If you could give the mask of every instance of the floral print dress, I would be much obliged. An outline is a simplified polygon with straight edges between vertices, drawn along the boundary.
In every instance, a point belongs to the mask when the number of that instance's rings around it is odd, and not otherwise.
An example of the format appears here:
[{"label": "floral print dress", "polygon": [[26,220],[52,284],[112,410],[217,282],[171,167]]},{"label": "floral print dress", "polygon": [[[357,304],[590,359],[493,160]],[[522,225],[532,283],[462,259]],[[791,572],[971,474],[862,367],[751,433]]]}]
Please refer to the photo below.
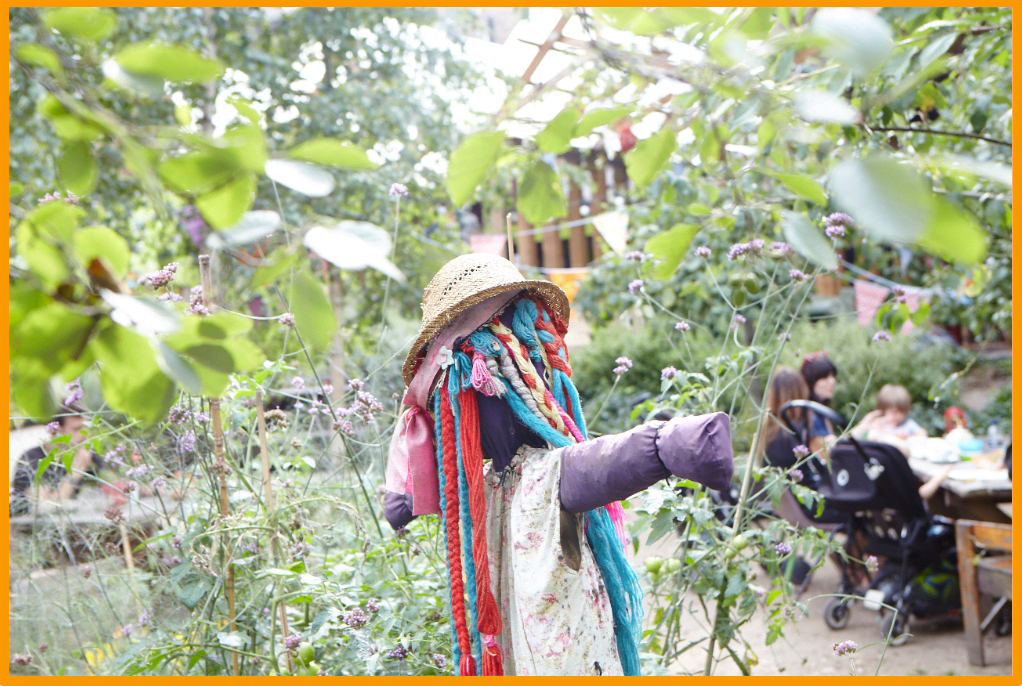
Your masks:
[{"label": "floral print dress", "polygon": [[502,474],[495,472],[489,462],[484,468],[487,509],[487,534],[491,582],[502,620],[502,633],[499,639],[504,652],[504,675],[623,675],[617,648],[611,605],[601,573],[584,534],[583,515],[570,514],[561,509],[559,496],[561,451],[522,447]]}]

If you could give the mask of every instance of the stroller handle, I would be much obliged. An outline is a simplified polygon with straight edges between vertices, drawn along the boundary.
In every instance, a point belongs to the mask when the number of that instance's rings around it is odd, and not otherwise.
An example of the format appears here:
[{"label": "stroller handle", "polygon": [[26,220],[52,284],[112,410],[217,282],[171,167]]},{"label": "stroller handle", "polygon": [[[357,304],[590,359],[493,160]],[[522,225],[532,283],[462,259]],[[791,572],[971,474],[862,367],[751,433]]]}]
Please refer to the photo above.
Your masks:
[{"label": "stroller handle", "polygon": [[794,408],[801,408],[808,409],[828,419],[842,430],[847,426],[847,422],[841,415],[831,408],[818,402],[807,400],[800,400],[796,399],[786,403],[779,408],[778,413],[781,419],[793,433],[797,433],[787,417],[787,410]]}]

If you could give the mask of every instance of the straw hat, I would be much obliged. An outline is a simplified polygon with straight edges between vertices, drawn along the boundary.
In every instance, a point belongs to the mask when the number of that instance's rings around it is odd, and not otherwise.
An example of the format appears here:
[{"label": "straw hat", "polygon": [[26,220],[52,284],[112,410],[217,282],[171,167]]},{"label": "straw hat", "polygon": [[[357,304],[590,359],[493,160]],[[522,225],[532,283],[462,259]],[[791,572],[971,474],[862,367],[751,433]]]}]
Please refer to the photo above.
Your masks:
[{"label": "straw hat", "polygon": [[464,310],[491,297],[508,291],[524,289],[533,292],[545,302],[567,323],[570,315],[570,305],[563,290],[552,282],[537,280],[526,280],[511,262],[497,255],[482,253],[473,253],[457,257],[446,264],[438,271],[424,291],[422,304],[423,320],[418,334],[403,364],[402,373],[405,383],[409,385],[414,377],[414,367],[419,355],[448,324]]}]

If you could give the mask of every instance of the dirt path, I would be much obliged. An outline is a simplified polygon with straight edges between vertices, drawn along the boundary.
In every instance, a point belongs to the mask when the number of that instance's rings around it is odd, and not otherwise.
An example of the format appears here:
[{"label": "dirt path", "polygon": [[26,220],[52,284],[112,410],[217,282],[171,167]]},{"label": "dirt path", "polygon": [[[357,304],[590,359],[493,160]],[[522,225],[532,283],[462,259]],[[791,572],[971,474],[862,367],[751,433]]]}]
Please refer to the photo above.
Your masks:
[{"label": "dirt path", "polygon": [[[848,626],[838,632],[827,627],[821,614],[828,598],[818,598],[808,601],[809,616],[785,628],[784,637],[766,647],[766,613],[760,608],[743,630],[743,635],[757,653],[758,663],[751,671],[755,675],[849,675],[854,666],[856,675],[873,675],[876,671],[884,647],[880,641],[879,614],[865,609],[861,603],[854,603]],[[996,638],[992,632],[986,639],[986,667],[973,666],[968,663],[961,620],[945,620],[937,623],[926,624],[913,622],[909,630],[912,635],[904,645],[887,649],[878,674],[887,676],[902,675],[1012,675],[1011,637]],[[837,591],[839,579],[838,568],[829,560],[814,576],[803,597],[803,601]],[[685,652],[679,661],[668,668],[668,674],[702,673],[706,657],[705,650],[697,647]],[[678,543],[674,536],[667,536],[653,546],[642,546],[632,560],[639,564],[651,555],[670,556]],[[834,656],[833,644],[847,640],[855,641],[861,649],[852,659]],[[699,617],[691,615],[682,624],[688,640],[695,640],[704,635]],[[719,662],[714,671],[714,675],[741,675],[732,660]],[[644,572],[639,576],[644,585],[649,581]],[[695,601],[694,593],[687,600]]]}]

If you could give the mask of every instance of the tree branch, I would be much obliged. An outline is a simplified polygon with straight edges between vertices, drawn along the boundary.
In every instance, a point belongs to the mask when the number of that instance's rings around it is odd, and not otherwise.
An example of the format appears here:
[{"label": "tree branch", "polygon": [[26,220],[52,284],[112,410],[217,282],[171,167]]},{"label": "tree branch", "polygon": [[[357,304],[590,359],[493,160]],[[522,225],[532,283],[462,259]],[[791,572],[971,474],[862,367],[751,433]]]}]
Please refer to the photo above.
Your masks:
[{"label": "tree branch", "polygon": [[867,126],[866,128],[871,131],[903,132],[924,133],[976,139],[981,140],[995,144],[1011,147],[1011,142],[970,133],[951,131],[943,131],[923,128],[901,127],[879,127]]}]

